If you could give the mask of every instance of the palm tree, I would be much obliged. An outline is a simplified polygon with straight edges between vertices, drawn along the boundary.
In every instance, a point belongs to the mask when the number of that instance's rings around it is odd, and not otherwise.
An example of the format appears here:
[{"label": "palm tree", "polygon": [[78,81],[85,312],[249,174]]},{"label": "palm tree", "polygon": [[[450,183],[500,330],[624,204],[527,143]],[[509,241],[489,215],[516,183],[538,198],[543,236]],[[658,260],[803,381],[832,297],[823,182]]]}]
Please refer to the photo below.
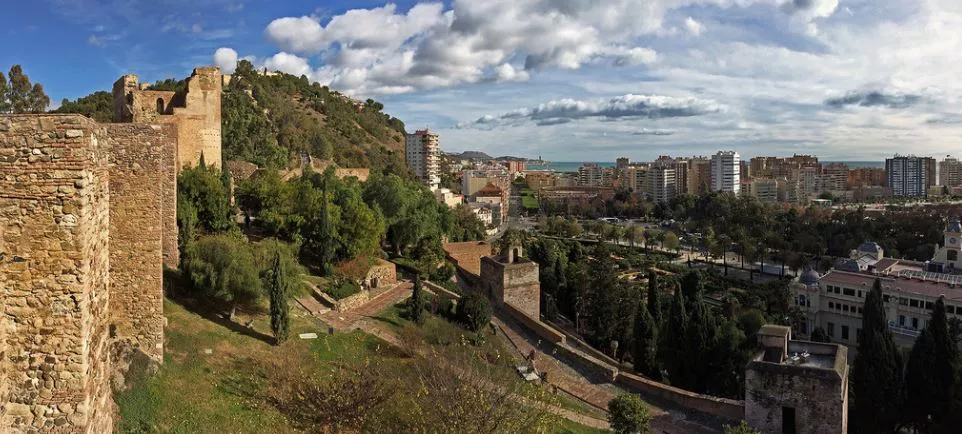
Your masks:
[{"label": "palm tree", "polygon": [[627,227],[625,235],[627,239],[628,243],[631,248],[635,248],[635,241],[638,236],[639,232],[637,225],[631,224]]}]

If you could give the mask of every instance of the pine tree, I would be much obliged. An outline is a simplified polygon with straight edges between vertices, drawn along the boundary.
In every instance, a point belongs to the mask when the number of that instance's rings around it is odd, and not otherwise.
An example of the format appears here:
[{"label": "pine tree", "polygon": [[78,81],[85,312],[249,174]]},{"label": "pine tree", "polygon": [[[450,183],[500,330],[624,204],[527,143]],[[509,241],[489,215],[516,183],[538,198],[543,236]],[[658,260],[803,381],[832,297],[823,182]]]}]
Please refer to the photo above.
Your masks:
[{"label": "pine tree", "polygon": [[290,320],[289,314],[288,293],[288,288],[291,282],[285,282],[286,276],[283,263],[281,260],[279,252],[275,252],[272,267],[270,273],[269,287],[271,326],[273,333],[278,344],[288,339]]},{"label": "pine tree", "polygon": [[660,379],[660,372],[657,361],[656,354],[658,346],[658,324],[650,313],[644,301],[639,298],[639,302],[634,317],[633,337],[634,341],[633,355],[634,367],[635,371],[654,379]]},{"label": "pine tree", "polygon": [[29,98],[32,87],[29,78],[24,74],[21,65],[13,65],[8,74],[9,80],[9,84],[7,96],[13,113],[28,113],[31,109]]},{"label": "pine tree", "polygon": [[647,298],[647,309],[654,322],[657,327],[660,327],[662,320],[662,316],[660,302],[658,296],[658,288],[657,275],[653,270],[649,272]]},{"label": "pine tree", "polygon": [[410,301],[409,308],[411,320],[421,326],[425,321],[425,303],[421,280],[419,274],[415,278],[412,294]]},{"label": "pine tree", "polygon": [[703,285],[701,273],[695,270],[691,270],[684,274],[681,280],[681,289],[684,295],[686,302],[691,303],[703,292]]},{"label": "pine tree", "polygon": [[923,432],[942,432],[943,424],[949,414],[957,391],[959,362],[959,351],[949,332],[945,308],[944,299],[940,298],[935,304],[930,321],[914,344],[907,367],[905,384],[906,392],[906,404],[911,424]]},{"label": "pine tree", "polygon": [[887,323],[882,299],[881,282],[876,278],[873,288],[867,295],[863,310],[862,328],[859,340],[858,352],[852,370],[852,387],[854,395],[854,402],[852,408],[852,422],[859,432],[870,433],[894,433],[898,427],[904,393],[902,378],[903,361],[900,353],[894,342]]}]

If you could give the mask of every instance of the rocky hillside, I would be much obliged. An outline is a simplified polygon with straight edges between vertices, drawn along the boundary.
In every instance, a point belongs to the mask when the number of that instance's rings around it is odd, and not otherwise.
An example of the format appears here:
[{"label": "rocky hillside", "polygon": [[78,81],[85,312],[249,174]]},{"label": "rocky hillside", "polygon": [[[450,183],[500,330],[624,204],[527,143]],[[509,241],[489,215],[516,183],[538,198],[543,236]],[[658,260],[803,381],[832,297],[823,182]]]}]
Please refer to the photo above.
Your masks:
[{"label": "rocky hillside", "polygon": [[[403,163],[404,122],[383,112],[383,104],[373,100],[358,101],[316,83],[310,83],[307,78],[284,74],[262,75],[239,65],[238,70],[224,90],[222,101],[224,159],[248,161],[262,167],[282,168],[296,164],[301,153],[308,153],[318,159],[332,160],[341,167],[363,167],[378,171],[402,174],[406,173]],[[56,112],[83,114],[102,122],[108,122],[112,117],[112,97],[108,91],[98,91],[73,101],[64,99]],[[178,82],[170,78],[156,83],[152,88],[167,90],[176,90]]]}]

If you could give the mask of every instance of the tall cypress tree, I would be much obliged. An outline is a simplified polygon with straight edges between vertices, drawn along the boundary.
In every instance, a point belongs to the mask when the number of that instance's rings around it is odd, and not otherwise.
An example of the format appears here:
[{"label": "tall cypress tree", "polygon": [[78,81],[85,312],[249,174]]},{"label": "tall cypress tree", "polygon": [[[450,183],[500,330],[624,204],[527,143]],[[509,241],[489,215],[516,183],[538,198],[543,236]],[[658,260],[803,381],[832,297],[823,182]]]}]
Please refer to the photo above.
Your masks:
[{"label": "tall cypress tree", "polygon": [[423,324],[425,320],[425,303],[422,285],[420,275],[416,275],[409,305],[409,308],[412,321],[419,325]]},{"label": "tall cypress tree", "polygon": [[658,296],[658,288],[657,275],[653,270],[649,272],[647,294],[647,309],[656,326],[661,326],[662,318],[660,302]]},{"label": "tall cypress tree", "polygon": [[650,313],[644,301],[639,298],[639,302],[634,316],[633,335],[634,342],[633,353],[634,368],[636,372],[639,372],[653,379],[660,379],[660,372],[657,361],[656,354],[658,346],[658,324]]},{"label": "tall cypress tree", "polygon": [[941,296],[934,307],[930,321],[913,346],[906,372],[906,404],[910,423],[922,432],[943,432],[944,424],[954,401],[958,383],[959,351],[949,332],[944,300]]},{"label": "tall cypress tree", "polygon": [[288,339],[290,319],[289,315],[288,290],[290,283],[286,281],[287,274],[280,256],[280,252],[275,252],[270,276],[269,287],[271,326],[273,333],[278,344]]},{"label": "tall cypress tree", "polygon": [[881,281],[876,279],[872,290],[867,294],[863,309],[862,328],[859,341],[858,354],[855,359],[852,371],[852,386],[855,397],[852,409],[853,426],[863,433],[894,433],[898,427],[904,394],[904,389],[902,380],[903,364],[901,355],[893,340],[891,332],[888,327],[882,299]]},{"label": "tall cypress tree", "polygon": [[688,321],[684,297],[680,289],[676,287],[668,315],[661,330],[657,354],[659,363],[668,371],[669,381],[674,385],[690,384],[686,361],[689,356],[685,353],[686,347],[685,342],[687,333]]},{"label": "tall cypress tree", "polygon": [[330,276],[333,272],[334,248],[333,231],[330,219],[329,208],[328,185],[328,177],[323,178],[321,192],[321,202],[319,229],[322,239],[320,252],[318,252],[324,276]]}]

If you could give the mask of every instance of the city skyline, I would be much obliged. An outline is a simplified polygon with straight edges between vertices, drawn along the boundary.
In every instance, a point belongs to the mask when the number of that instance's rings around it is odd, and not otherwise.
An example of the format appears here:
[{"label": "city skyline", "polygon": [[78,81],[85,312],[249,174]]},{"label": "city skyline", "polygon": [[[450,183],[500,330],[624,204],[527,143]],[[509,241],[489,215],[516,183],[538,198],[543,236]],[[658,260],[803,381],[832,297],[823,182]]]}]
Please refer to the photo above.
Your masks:
[{"label": "city skyline", "polygon": [[[21,63],[29,76],[46,87],[55,107],[64,96],[72,99],[108,87],[118,73],[139,72],[143,81],[182,76],[196,63],[214,63],[229,72],[238,58],[251,59],[255,65],[307,77],[360,98],[373,97],[385,102],[386,111],[406,121],[409,131],[428,127],[440,134],[446,151],[482,150],[492,155],[520,155],[559,161],[608,161],[625,154],[641,159],[664,154],[708,155],[719,149],[737,149],[743,156],[817,154],[827,161],[879,161],[910,146],[920,155],[955,155],[962,147],[962,86],[955,81],[962,67],[951,60],[962,44],[962,8],[949,0],[904,1],[770,0],[679,2],[629,0],[555,3],[544,0],[477,2],[388,2],[302,1],[273,4],[252,0],[174,1],[162,8],[139,1],[126,4],[81,0],[54,0],[10,5],[19,23],[8,28],[8,36],[26,39],[0,55],[0,67]],[[60,74],[63,61],[71,62],[73,74]]]}]

